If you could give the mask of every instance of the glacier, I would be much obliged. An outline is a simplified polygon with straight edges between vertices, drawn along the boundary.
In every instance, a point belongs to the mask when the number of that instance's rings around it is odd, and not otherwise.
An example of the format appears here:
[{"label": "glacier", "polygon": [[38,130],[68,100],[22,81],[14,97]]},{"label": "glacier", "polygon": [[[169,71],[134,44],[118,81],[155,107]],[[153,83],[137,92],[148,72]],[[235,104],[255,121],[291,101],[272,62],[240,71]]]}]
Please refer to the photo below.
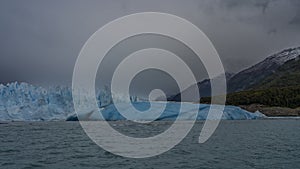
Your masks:
[{"label": "glacier", "polygon": [[[50,87],[46,89],[25,83],[19,83],[16,82],[5,85],[0,84],[0,121],[45,121],[68,120],[77,120],[74,108],[71,88],[62,86]],[[167,102],[165,110],[162,113],[157,120],[176,120],[180,106],[188,107],[186,108],[183,113],[188,121],[189,118],[189,111],[198,108],[199,112],[197,118],[199,120],[206,120],[210,105],[203,104],[185,103]],[[99,120],[126,120],[117,110],[108,91],[108,87],[104,89],[100,90],[96,93],[98,104],[104,119]],[[225,106],[225,107],[222,119],[233,120],[256,119],[265,117],[261,112],[252,113],[235,106]],[[146,101],[139,101],[137,97],[130,97],[130,100],[135,108],[139,110],[148,110],[150,103]],[[123,110],[127,109],[132,104],[122,103],[122,98],[120,94],[118,104]],[[159,107],[166,103],[160,102],[151,102],[150,106]],[[135,117],[138,120],[148,120],[151,118],[144,115]],[[98,111],[94,110],[91,115],[91,119],[97,119],[97,115]]]},{"label": "glacier", "polygon": [[18,83],[16,82],[5,85],[0,85],[0,121],[41,121],[60,120],[64,119],[74,112],[72,97],[72,93],[69,87],[54,87],[47,89],[47,90],[41,87],[37,87],[26,83]]},{"label": "glacier", "polygon": [[[158,109],[166,104],[165,110],[161,114],[156,120],[159,121],[174,120],[178,117],[179,111],[181,106],[183,106],[182,111],[182,116],[181,120],[191,120],[193,116],[190,111],[199,109],[198,113],[197,120],[205,120],[209,118],[207,118],[210,107],[210,105],[206,104],[198,104],[183,102],[184,103],[174,102],[151,102],[151,107],[158,107],[153,109]],[[225,106],[221,120],[243,120],[256,119],[265,118],[266,116],[259,112],[252,113],[235,106]],[[106,120],[110,121],[123,120],[127,119],[121,115],[116,108],[114,104],[112,104],[100,109],[102,114],[103,118],[97,116],[98,111],[94,111],[89,118],[91,120]],[[131,104],[138,110],[144,111],[148,109],[150,104],[149,102],[135,102]],[[134,118],[134,120],[139,121],[151,121],[153,120],[151,115],[144,114],[139,116],[138,113]],[[124,110],[129,109],[130,104],[126,103],[118,103],[121,109]],[[69,118],[70,121],[77,120],[75,114]],[[212,118],[209,120],[217,120]]]}]

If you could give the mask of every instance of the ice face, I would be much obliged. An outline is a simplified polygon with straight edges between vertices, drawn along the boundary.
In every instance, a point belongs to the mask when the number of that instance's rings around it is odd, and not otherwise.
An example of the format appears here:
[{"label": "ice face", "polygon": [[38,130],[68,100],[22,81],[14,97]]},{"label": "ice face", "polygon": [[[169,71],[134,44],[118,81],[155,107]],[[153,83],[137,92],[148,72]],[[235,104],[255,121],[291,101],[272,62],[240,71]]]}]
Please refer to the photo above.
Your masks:
[{"label": "ice face", "polygon": [[[162,114],[157,120],[176,120],[181,104],[183,104],[183,108],[182,112],[184,117],[183,120],[191,120],[191,118],[190,113],[192,109],[196,109],[199,108],[199,111],[197,118],[197,120],[206,120],[210,106],[210,105],[206,104],[202,104],[198,108],[198,105],[191,103],[184,103],[168,102],[166,108]],[[256,119],[263,118],[266,116],[259,112],[253,113],[252,113],[235,106],[225,106],[224,112],[222,118],[222,119],[227,120],[237,120]],[[116,109],[113,104],[107,107],[103,108],[101,112],[105,120],[125,120],[125,119]],[[146,102],[136,102],[132,104],[139,110],[147,110],[150,103]],[[135,120],[148,120],[152,120],[149,115],[149,119],[148,118],[147,116],[137,116]],[[151,102],[152,106],[157,107],[162,106],[159,104],[164,104],[166,103],[158,102]],[[128,109],[126,108],[130,105],[128,104],[123,103],[123,109]],[[215,119],[211,119],[209,120],[213,120]],[[104,119],[99,119],[102,120]]]},{"label": "ice face", "polygon": [[4,121],[8,120],[21,121],[32,121],[55,120],[60,120],[66,118],[70,114],[74,112],[72,100],[72,96],[70,88],[65,87],[56,87],[48,89],[48,90],[25,83],[13,83],[9,84],[0,86],[0,120]]},{"label": "ice face", "polygon": [[[70,88],[61,86],[49,88],[47,90],[43,88],[34,86],[26,83],[12,83],[5,85],[0,85],[0,121],[39,121],[62,120],[75,116],[72,97],[72,93]],[[98,105],[105,120],[126,120],[116,109],[114,105],[108,87],[98,91],[96,95],[98,101]],[[256,113],[250,113],[238,107],[232,106],[226,106],[224,112],[222,119],[254,119],[264,117],[264,115],[258,112]],[[119,103],[124,110],[129,106],[128,101],[131,101],[134,107],[139,110],[147,110],[149,107],[149,102],[140,102],[137,97],[131,96],[127,101],[125,96],[121,95],[115,95],[116,100],[114,101]],[[180,103],[168,102],[166,108],[162,114],[157,120],[175,120],[178,114],[178,111],[180,107]],[[197,118],[198,120],[202,120],[206,119],[209,108],[209,105],[201,104]],[[184,112],[186,119],[189,120],[189,110],[198,107],[191,103],[181,103],[188,107]],[[159,107],[165,103],[159,102],[151,102],[152,106]],[[146,116],[137,116],[135,120],[148,120]],[[96,110],[91,114],[90,118],[95,118],[99,112]]]}]

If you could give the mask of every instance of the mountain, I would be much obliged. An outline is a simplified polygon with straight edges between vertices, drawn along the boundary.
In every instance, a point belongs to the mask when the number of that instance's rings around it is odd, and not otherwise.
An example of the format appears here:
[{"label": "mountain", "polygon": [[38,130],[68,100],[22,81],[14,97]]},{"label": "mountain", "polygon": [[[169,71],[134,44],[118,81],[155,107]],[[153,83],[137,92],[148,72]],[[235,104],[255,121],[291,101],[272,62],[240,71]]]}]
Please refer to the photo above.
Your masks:
[{"label": "mountain", "polygon": [[[227,93],[234,93],[234,92],[250,90],[261,89],[269,87],[284,87],[294,85],[300,85],[299,70],[299,63],[300,47],[294,48],[286,49],[278,53],[271,55],[261,62],[236,74],[232,74],[228,73],[225,74],[227,81]],[[201,97],[211,97],[211,92],[210,81],[211,80],[207,79],[196,84],[191,86],[187,89],[182,92],[190,93],[196,86],[199,89]],[[181,93],[168,97],[168,101],[181,101],[180,99]],[[193,100],[187,100],[190,101],[195,101]]]},{"label": "mountain", "polygon": [[[300,48],[291,48],[269,57],[262,62],[235,75],[229,82],[231,93],[227,94],[226,104],[239,106],[249,111],[255,112],[254,111],[258,110],[269,116],[300,116]],[[205,98],[201,98],[201,103],[209,103],[211,98],[207,97]],[[255,79],[250,85],[251,79]],[[241,80],[240,84],[237,80]]]},{"label": "mountain", "polygon": [[267,77],[260,82],[253,86],[251,89],[264,89],[277,87],[281,88],[282,87],[288,87],[300,85],[300,56],[297,57],[286,62],[275,70],[272,74]]},{"label": "mountain", "polygon": [[271,106],[279,106],[284,107],[295,108],[300,107],[300,56],[285,62],[282,66],[280,66],[271,74],[256,84],[252,86],[249,90],[231,93],[227,95],[227,103],[233,105],[242,105],[259,104]]},{"label": "mountain", "polygon": [[[199,90],[200,96],[202,97],[206,97],[211,96],[211,89],[210,80],[208,79],[202,80],[204,81],[198,82],[198,83],[191,86],[182,92],[184,92],[186,94],[193,92],[196,86]],[[171,101],[181,101],[181,93],[178,93],[178,94],[171,96],[168,97],[168,100]],[[234,75],[234,74],[226,72],[225,75],[227,81],[229,81]],[[188,98],[189,99],[184,101],[198,101],[191,98],[190,99]],[[215,79],[221,78],[221,74],[220,76],[215,77]]]},{"label": "mountain", "polygon": [[[300,107],[300,85],[296,86],[284,87],[276,87],[261,89],[249,90],[245,91],[241,91],[227,94],[226,104],[229,105],[234,105],[238,106],[243,105],[250,105],[255,104],[267,106],[272,107],[281,107],[296,108]],[[211,98],[209,97],[205,97],[201,98],[201,103],[205,103],[206,104],[210,103]]]},{"label": "mountain", "polygon": [[[257,88],[262,81],[267,82],[273,80],[276,71],[283,65],[287,62],[291,60],[296,59],[300,54],[300,47],[296,48],[292,48],[284,50],[271,56],[270,56],[261,62],[253,66],[238,73],[234,76],[228,81],[228,91],[229,93],[234,92],[248,90]],[[290,69],[289,65],[286,65],[286,69]]]}]

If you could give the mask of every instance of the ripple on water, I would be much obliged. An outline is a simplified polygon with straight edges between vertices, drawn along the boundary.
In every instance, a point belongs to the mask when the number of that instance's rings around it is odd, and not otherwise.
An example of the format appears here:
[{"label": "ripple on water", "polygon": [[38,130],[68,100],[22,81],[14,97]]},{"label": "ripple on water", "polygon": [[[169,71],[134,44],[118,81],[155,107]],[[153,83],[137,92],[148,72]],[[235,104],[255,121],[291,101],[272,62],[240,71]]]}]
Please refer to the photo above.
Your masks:
[{"label": "ripple on water", "polygon": [[[1,137],[0,154],[0,168],[108,168],[229,168],[300,168],[299,158],[300,156],[300,120],[284,120],[277,119],[273,120],[233,121],[222,121],[216,132],[213,135],[206,143],[202,144],[197,143],[199,135],[203,122],[197,122],[195,126],[186,138],[178,145],[169,151],[161,155],[145,159],[132,159],[120,157],[105,151],[96,145],[89,139],[81,128],[79,122],[57,122],[15,123],[1,124],[0,132]],[[143,136],[165,130],[170,126],[171,122],[158,122],[145,126],[129,124],[125,122],[113,122],[115,128],[134,135],[143,130]],[[131,130],[124,129],[130,125]]]}]

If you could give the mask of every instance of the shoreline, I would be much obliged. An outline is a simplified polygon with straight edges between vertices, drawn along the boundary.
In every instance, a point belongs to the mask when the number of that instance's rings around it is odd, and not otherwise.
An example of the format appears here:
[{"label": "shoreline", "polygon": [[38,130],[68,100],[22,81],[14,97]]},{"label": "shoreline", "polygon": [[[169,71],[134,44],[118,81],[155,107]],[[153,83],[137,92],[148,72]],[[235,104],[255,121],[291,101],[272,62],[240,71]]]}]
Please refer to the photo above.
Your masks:
[{"label": "shoreline", "polygon": [[258,104],[253,104],[249,105],[239,105],[237,106],[243,109],[253,113],[257,111],[261,112],[262,113],[268,117],[299,117],[300,119],[300,107],[294,109],[286,107],[274,107]]}]

